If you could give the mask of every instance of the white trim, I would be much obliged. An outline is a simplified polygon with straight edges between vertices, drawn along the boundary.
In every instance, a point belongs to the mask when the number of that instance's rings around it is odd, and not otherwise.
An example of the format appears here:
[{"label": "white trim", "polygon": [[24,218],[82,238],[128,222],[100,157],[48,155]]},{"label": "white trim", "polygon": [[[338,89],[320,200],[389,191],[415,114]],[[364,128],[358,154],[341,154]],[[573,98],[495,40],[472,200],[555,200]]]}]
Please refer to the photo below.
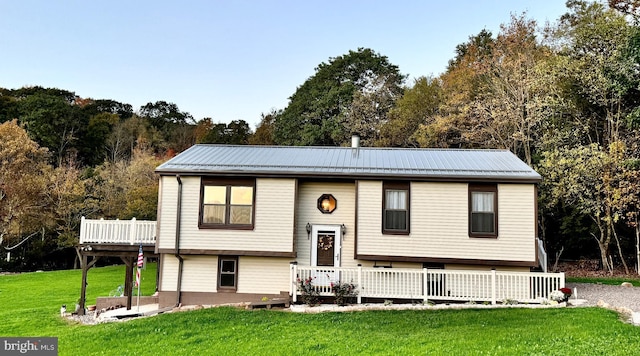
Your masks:
[{"label": "white trim", "polygon": [[334,267],[341,267],[341,244],[342,240],[341,229],[341,225],[312,225],[310,253],[311,259],[311,266],[317,266],[317,255],[318,233],[320,231],[330,231],[335,233],[334,244]]}]

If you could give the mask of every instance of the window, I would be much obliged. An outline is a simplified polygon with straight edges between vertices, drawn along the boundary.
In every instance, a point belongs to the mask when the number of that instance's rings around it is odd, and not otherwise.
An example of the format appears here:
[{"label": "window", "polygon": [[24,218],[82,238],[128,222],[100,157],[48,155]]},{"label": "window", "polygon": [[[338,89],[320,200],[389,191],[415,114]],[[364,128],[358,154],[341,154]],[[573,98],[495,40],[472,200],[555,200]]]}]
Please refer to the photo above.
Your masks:
[{"label": "window", "polygon": [[323,194],[318,198],[317,203],[317,208],[324,214],[331,214],[337,207],[337,201],[333,195],[331,194]]},{"label": "window", "polygon": [[397,183],[385,182],[383,185],[383,233],[392,234],[409,234],[409,219],[410,215],[409,210],[409,183]]},{"label": "window", "polygon": [[498,226],[497,211],[497,185],[469,185],[469,236],[474,237],[497,237]]},{"label": "window", "polygon": [[238,259],[235,257],[219,256],[218,277],[218,288],[224,290],[231,290],[235,291],[237,288],[237,265]]},{"label": "window", "polygon": [[200,222],[199,226],[202,228],[253,229],[254,211],[254,195],[255,180],[219,180],[203,179],[201,194],[201,202]]}]

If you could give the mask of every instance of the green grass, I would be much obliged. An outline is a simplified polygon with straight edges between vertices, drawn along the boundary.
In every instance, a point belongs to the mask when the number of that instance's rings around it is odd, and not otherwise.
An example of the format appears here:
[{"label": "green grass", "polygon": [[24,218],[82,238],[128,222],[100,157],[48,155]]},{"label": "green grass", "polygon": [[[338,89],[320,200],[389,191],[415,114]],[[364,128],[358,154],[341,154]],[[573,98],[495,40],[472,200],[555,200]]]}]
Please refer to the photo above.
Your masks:
[{"label": "green grass", "polygon": [[[81,271],[58,271],[0,276],[0,336],[55,336],[59,337],[60,355],[159,355],[225,354],[285,355],[309,354],[332,355],[340,354],[465,355],[541,355],[594,354],[623,355],[636,354],[640,346],[640,328],[620,322],[614,312],[596,308],[458,310],[408,311],[376,311],[345,313],[299,314],[268,310],[247,311],[230,308],[219,308],[161,315],[150,318],[90,326],[69,323],[58,317],[60,304],[74,304],[79,295]],[[96,296],[106,294],[123,281],[124,267],[91,268],[88,280],[88,299],[92,304]],[[144,294],[152,294],[156,268],[149,268],[143,275]]]},{"label": "green grass", "polygon": [[566,283],[588,283],[595,284],[616,285],[620,285],[624,282],[629,282],[636,286],[640,286],[640,278],[611,277],[566,277],[565,279]]}]

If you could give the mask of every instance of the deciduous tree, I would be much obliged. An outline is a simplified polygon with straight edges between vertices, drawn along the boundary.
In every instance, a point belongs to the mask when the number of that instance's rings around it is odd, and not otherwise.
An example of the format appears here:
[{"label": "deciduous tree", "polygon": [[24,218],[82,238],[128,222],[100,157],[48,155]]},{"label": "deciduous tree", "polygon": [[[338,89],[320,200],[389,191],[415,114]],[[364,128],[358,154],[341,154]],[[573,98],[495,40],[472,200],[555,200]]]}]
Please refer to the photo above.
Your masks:
[{"label": "deciduous tree", "polygon": [[350,109],[356,91],[360,91],[377,77],[386,77],[390,86],[400,88],[404,79],[397,66],[390,63],[387,57],[379,54],[370,49],[361,48],[356,51],[350,51],[345,55],[329,59],[328,63],[321,63],[316,69],[316,73],[302,84],[290,98],[289,104],[277,118],[274,133],[275,142],[284,145],[339,145],[345,136],[350,136],[340,120]]},{"label": "deciduous tree", "polygon": [[16,120],[13,120],[0,124],[0,184],[0,245],[4,241],[12,241],[22,236],[39,230],[48,223],[46,211],[45,195],[47,183],[47,177],[52,168],[48,163],[49,154],[46,148],[42,148],[28,137],[27,132],[17,124]]}]

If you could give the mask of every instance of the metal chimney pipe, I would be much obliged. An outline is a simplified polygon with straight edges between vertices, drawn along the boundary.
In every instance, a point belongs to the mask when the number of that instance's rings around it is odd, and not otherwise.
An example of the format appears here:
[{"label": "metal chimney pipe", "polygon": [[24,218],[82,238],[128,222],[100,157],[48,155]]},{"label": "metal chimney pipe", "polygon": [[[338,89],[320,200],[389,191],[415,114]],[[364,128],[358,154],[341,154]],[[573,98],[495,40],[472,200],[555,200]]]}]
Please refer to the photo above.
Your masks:
[{"label": "metal chimney pipe", "polygon": [[352,141],[351,147],[354,148],[359,148],[360,146],[360,137],[358,134],[354,134],[353,133],[351,143]]}]

